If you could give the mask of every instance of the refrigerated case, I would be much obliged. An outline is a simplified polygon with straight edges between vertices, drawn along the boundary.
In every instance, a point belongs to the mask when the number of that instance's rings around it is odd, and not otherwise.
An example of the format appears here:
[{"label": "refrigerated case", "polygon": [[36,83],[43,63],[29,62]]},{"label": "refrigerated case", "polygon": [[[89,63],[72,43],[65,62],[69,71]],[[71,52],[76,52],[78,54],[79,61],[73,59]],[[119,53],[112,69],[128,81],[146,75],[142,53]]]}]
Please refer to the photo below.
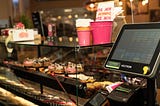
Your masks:
[{"label": "refrigerated case", "polygon": [[[32,42],[13,42],[9,43],[10,47],[14,49],[12,53],[7,53],[5,45],[1,40],[0,47],[3,51],[1,57],[1,75],[0,86],[5,89],[17,95],[38,105],[72,105],[75,103],[76,105],[83,106],[99,89],[103,89],[103,87],[116,81],[120,81],[119,73],[113,74],[103,68],[103,64],[110,50],[112,43],[99,45],[84,46],[80,47],[74,39],[73,42],[55,42],[46,40],[48,41]],[[50,74],[46,73],[47,67],[39,67],[37,68],[33,67],[27,68],[29,67],[24,67],[23,63],[26,58],[30,58],[35,59],[46,57],[51,59],[51,63],[64,64],[71,62],[75,64],[81,64],[83,67],[83,71],[74,73],[58,73]]]}]

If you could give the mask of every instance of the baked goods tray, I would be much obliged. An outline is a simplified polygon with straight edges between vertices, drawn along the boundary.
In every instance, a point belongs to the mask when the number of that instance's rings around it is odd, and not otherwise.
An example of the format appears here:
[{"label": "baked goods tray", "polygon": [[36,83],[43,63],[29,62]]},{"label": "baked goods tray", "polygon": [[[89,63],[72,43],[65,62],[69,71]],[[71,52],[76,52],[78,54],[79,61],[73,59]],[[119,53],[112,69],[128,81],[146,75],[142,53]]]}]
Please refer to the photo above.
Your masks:
[{"label": "baked goods tray", "polygon": [[[43,92],[43,86],[46,86],[51,88],[54,89],[58,90],[63,91],[63,89],[64,88],[67,93],[77,96],[84,98],[86,98],[87,94],[86,91],[87,93],[87,88],[86,83],[80,81],[76,79],[60,76],[56,75],[52,76],[47,74],[36,71],[29,71],[24,68],[25,67],[20,67],[12,65],[8,65],[9,68],[13,70],[14,74],[17,76],[31,81],[36,82],[40,84],[41,92]],[[78,90],[78,95],[77,93]],[[61,87],[63,86],[63,88]]]},{"label": "baked goods tray", "polygon": [[37,99],[32,97],[31,95],[26,95],[26,94],[21,92],[17,89],[14,89],[14,87],[1,83],[0,82],[0,87],[1,87],[9,91],[10,91],[18,96],[19,96],[26,99],[27,100],[28,100],[38,105],[43,106],[50,106],[50,104],[45,103],[40,100]]}]

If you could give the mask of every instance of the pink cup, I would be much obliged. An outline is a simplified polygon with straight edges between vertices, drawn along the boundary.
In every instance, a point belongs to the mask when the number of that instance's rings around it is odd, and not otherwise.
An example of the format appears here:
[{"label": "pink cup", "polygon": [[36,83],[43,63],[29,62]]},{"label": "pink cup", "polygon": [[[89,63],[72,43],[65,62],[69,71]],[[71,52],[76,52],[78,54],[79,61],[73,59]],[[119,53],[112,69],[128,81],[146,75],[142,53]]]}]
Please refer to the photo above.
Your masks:
[{"label": "pink cup", "polygon": [[78,38],[78,42],[80,46],[86,46],[91,45],[91,31],[89,30],[84,29],[86,30],[79,29],[81,30],[79,30],[77,29]]},{"label": "pink cup", "polygon": [[98,21],[96,22],[91,22],[91,28],[93,40],[93,44],[95,45],[98,44],[102,44],[111,43],[112,28],[112,26],[113,22],[111,21],[99,21],[101,22]]}]

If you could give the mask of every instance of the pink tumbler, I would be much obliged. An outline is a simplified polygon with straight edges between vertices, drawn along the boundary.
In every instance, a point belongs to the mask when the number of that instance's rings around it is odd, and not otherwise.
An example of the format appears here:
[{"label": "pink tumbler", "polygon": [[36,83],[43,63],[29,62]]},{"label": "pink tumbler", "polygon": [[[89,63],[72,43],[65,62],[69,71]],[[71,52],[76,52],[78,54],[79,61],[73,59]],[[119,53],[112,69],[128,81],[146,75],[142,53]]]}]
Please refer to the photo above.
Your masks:
[{"label": "pink tumbler", "polygon": [[113,22],[111,21],[98,21],[96,22],[91,22],[91,29],[92,33],[93,43],[94,45],[98,44],[102,44],[111,43],[112,30],[112,26]]}]

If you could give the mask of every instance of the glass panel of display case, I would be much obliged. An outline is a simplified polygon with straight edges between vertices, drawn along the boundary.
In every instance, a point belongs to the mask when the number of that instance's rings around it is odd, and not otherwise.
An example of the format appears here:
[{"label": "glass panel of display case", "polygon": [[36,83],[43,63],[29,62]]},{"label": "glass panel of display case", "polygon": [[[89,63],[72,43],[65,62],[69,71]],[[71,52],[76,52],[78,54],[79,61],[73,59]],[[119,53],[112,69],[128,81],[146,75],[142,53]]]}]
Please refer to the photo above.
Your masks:
[{"label": "glass panel of display case", "polygon": [[60,61],[58,62],[64,61],[65,57],[70,53],[74,51],[74,48],[70,48],[66,47],[67,48],[62,47],[58,47],[46,46],[41,46],[40,49],[40,53],[41,57],[49,57],[52,61],[53,62]]},{"label": "glass panel of display case", "polygon": [[0,43],[0,52],[1,50],[0,60],[4,60],[7,56],[7,53],[6,48],[3,43]]},{"label": "glass panel of display case", "polygon": [[[95,15],[95,12],[88,11],[84,8],[56,8],[52,9],[43,10],[40,12],[42,17],[42,19],[43,23],[47,28],[48,24],[56,24],[56,26],[57,36],[75,36],[76,34],[75,24],[75,20],[79,18],[87,18],[94,19]],[[44,35],[48,35],[47,31],[43,31],[47,33]]]},{"label": "glass panel of display case", "polygon": [[17,56],[18,62],[22,62],[27,58],[37,58],[38,56],[38,47],[37,46],[25,45],[18,45],[16,46]]}]

